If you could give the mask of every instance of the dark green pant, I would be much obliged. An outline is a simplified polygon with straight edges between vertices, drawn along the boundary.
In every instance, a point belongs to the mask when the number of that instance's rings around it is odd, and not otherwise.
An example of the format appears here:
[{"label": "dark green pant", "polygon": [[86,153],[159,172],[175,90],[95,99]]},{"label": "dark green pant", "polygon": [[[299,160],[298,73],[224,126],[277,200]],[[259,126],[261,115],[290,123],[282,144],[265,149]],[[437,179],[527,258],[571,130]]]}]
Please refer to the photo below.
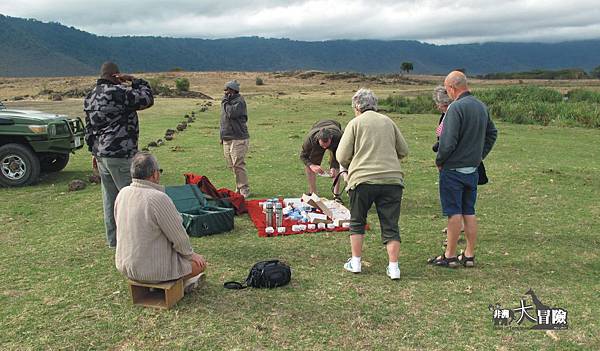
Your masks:
[{"label": "dark green pant", "polygon": [[375,204],[381,227],[381,233],[383,244],[393,240],[400,241],[399,225],[398,225],[400,214],[403,187],[398,185],[360,184],[353,190],[349,190],[350,206],[351,217],[350,224],[350,230],[351,234],[364,234],[366,224],[367,214],[373,203]]}]

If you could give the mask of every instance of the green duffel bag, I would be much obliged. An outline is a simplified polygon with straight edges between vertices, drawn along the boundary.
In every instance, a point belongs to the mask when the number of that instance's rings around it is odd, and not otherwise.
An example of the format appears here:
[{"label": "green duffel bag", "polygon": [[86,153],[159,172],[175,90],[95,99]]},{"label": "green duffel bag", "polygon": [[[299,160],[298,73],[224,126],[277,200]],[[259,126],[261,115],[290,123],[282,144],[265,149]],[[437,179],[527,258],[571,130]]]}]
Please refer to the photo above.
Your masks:
[{"label": "green duffel bag", "polygon": [[183,213],[207,206],[207,201],[205,196],[196,185],[182,185],[178,186],[169,186],[165,187],[165,192],[172,200],[177,208],[178,212]]},{"label": "green duffel bag", "polygon": [[205,207],[196,209],[182,213],[184,227],[188,235],[197,237],[221,233],[233,230],[234,226],[234,209],[211,206],[207,206]]}]

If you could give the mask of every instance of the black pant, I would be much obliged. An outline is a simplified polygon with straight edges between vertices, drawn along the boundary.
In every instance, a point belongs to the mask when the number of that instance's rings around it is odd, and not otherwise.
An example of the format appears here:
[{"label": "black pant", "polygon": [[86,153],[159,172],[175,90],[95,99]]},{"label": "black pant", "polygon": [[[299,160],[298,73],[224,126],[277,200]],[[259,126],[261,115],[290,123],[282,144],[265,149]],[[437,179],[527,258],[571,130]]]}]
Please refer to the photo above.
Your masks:
[{"label": "black pant", "polygon": [[375,204],[379,219],[381,228],[381,233],[383,244],[393,240],[400,241],[399,225],[398,224],[400,215],[403,187],[400,185],[359,184],[354,190],[349,191],[351,217],[350,224],[350,230],[351,234],[364,234],[366,224],[367,214],[373,203]]}]

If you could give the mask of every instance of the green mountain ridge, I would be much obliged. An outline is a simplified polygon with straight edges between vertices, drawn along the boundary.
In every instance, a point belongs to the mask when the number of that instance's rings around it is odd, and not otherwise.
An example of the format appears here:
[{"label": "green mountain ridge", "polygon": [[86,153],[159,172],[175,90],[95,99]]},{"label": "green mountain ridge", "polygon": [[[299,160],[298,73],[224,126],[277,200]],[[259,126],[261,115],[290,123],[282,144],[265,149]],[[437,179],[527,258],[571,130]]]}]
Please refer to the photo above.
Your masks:
[{"label": "green mountain ridge", "polygon": [[46,23],[31,19],[24,19],[0,15],[0,76],[59,76],[96,74],[101,63],[107,60],[113,60],[119,64],[123,71],[142,71],[146,72],[167,71],[176,67],[192,71],[270,71],[293,70],[353,71],[367,73],[386,73],[399,71],[401,62],[407,61],[414,62],[414,73],[436,73],[443,74],[455,68],[465,68],[469,74],[479,74],[576,67],[590,70],[600,64],[600,40],[575,41],[556,43],[501,43],[438,45],[404,40],[389,41],[375,40],[337,40],[313,42],[253,37],[243,37],[227,39],[202,39],[155,37],[111,37],[99,36],[57,23]]}]

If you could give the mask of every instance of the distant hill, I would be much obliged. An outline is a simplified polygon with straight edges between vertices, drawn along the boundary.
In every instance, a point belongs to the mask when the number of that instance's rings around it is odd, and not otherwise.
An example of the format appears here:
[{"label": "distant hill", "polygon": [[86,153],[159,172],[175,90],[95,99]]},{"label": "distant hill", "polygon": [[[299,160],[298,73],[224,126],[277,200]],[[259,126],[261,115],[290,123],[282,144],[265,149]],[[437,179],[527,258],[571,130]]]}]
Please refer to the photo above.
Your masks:
[{"label": "distant hill", "polygon": [[44,23],[37,20],[0,16],[0,76],[52,76],[97,74],[100,64],[109,59],[118,63],[123,71],[136,72],[166,71],[176,68],[193,71],[268,71],[291,70],[353,71],[367,73],[399,72],[401,62],[408,61],[414,64],[414,73],[445,73],[456,68],[465,68],[468,74],[479,74],[577,67],[588,71],[600,64],[600,40],[573,41],[552,44],[538,43],[496,43],[453,45],[433,45],[416,41],[340,40],[314,42],[248,37],[216,40],[156,37],[109,37],[99,36],[57,23]]}]

